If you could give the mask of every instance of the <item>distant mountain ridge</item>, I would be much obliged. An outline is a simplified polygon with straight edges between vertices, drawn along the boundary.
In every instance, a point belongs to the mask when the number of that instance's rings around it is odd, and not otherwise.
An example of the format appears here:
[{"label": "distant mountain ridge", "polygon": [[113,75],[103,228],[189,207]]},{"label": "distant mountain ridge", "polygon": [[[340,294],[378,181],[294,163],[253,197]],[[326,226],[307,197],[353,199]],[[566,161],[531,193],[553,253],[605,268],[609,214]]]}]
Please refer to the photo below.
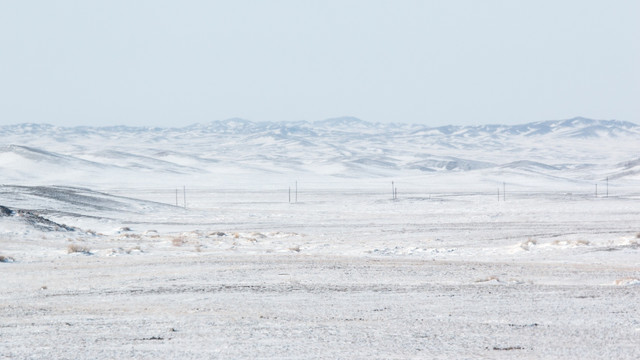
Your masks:
[{"label": "distant mountain ridge", "polygon": [[65,184],[67,179],[88,182],[117,180],[134,182],[186,177],[208,179],[215,175],[255,178],[276,178],[291,174],[308,175],[312,177],[369,178],[429,175],[462,172],[480,172],[488,178],[503,177],[507,174],[517,174],[526,180],[529,176],[584,181],[607,178],[640,179],[640,126],[630,122],[611,120],[596,120],[578,117],[572,119],[535,122],[517,125],[430,126],[422,124],[392,123],[370,123],[351,116],[311,122],[255,122],[237,118],[173,128],[120,126],[97,127],[62,127],[44,124],[5,125],[0,127],[0,170],[6,182],[46,182]]},{"label": "distant mountain ridge", "polygon": [[271,131],[283,131],[290,133],[314,134],[316,130],[362,131],[368,132],[401,130],[413,133],[474,136],[484,134],[526,135],[530,136],[564,132],[565,135],[578,137],[583,136],[587,137],[607,134],[612,136],[634,133],[640,133],[640,126],[632,122],[615,120],[597,120],[580,117],[563,120],[552,120],[513,125],[488,124],[484,125],[452,125],[432,127],[425,124],[399,123],[372,123],[353,117],[340,117],[310,122],[306,121],[284,122],[256,122],[239,118],[234,118],[223,120],[217,120],[205,123],[198,123],[176,128],[125,126],[127,125],[97,127],[91,126],[75,126],[69,127],[35,123],[28,123],[0,126],[0,134],[36,134],[50,132],[59,132],[63,133],[76,132],[82,133],[95,132],[166,132],[199,131],[213,133],[245,133]]}]

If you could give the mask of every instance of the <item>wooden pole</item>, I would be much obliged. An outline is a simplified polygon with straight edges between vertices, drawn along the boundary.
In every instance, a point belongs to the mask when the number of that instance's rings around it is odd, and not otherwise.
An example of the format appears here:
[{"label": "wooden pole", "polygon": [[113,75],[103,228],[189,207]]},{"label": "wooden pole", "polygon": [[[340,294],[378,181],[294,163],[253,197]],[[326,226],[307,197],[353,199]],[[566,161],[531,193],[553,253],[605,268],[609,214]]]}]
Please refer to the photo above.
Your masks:
[{"label": "wooden pole", "polygon": [[506,201],[506,184],[507,183],[503,182],[503,201]]}]

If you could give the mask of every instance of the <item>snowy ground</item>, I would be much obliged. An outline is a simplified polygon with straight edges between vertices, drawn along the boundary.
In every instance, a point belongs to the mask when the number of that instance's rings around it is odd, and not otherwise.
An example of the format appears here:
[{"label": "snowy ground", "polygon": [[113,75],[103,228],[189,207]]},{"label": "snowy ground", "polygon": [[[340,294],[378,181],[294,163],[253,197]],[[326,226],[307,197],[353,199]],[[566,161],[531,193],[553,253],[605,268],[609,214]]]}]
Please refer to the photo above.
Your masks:
[{"label": "snowy ground", "polygon": [[14,212],[0,218],[0,274],[0,358],[382,358],[516,358],[640,359],[640,195],[628,186],[605,198],[586,193],[550,192],[508,192],[506,202],[489,192],[401,192],[398,199],[374,189],[305,189],[289,204],[287,191],[189,189],[185,211],[181,192],[176,206],[175,190],[108,189],[98,192],[87,189],[56,187],[25,187],[0,185],[2,204]]}]

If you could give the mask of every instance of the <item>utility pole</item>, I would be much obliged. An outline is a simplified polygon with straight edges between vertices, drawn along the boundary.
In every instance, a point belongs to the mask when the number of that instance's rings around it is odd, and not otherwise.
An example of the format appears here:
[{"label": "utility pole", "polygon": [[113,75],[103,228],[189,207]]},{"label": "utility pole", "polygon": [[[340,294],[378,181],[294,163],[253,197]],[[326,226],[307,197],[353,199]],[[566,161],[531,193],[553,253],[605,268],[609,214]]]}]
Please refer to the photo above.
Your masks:
[{"label": "utility pole", "polygon": [[395,200],[395,186],[393,180],[392,183],[392,199]]},{"label": "utility pole", "polygon": [[595,196],[597,199],[598,195],[597,182],[595,185]]},{"label": "utility pole", "polygon": [[187,209],[186,194],[186,186],[183,185],[183,189],[184,205],[184,209]]},{"label": "utility pole", "polygon": [[296,180],[295,185],[295,203],[299,202],[298,201],[298,183]]},{"label": "utility pole", "polygon": [[175,191],[175,198],[176,208],[178,205],[178,188],[176,188]]},{"label": "utility pole", "polygon": [[506,201],[506,184],[507,183],[503,182],[503,201]]},{"label": "utility pole", "polygon": [[288,194],[289,202],[290,204],[291,202],[291,188],[289,185],[288,192],[289,196]]}]

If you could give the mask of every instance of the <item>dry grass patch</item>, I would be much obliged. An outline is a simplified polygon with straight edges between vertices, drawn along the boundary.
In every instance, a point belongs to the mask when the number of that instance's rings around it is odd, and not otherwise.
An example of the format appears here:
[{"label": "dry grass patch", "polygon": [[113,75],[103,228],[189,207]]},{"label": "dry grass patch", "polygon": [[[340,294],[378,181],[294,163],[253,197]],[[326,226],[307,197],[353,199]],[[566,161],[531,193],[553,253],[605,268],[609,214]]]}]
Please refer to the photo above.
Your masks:
[{"label": "dry grass patch", "polygon": [[76,253],[80,253],[90,255],[91,253],[91,249],[86,246],[78,244],[70,244],[67,248],[68,255],[69,254]]},{"label": "dry grass patch", "polygon": [[150,238],[159,238],[160,236],[158,232],[158,231],[152,229],[144,232],[144,235]]},{"label": "dry grass patch", "polygon": [[631,277],[626,278],[620,279],[615,280],[614,284],[618,286],[640,285],[640,279]]},{"label": "dry grass patch", "polygon": [[124,233],[119,235],[119,239],[141,239],[142,237],[141,235],[133,233]]}]

